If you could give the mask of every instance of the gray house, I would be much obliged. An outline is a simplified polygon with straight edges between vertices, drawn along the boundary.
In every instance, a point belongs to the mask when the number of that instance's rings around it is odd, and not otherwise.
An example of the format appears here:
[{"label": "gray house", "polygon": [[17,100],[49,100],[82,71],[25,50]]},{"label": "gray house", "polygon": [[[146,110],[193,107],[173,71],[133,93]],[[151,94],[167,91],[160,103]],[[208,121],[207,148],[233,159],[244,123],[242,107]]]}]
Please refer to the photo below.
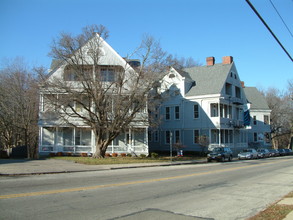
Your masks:
[{"label": "gray house", "polygon": [[251,129],[248,130],[248,142],[250,146],[257,148],[262,147],[267,147],[265,148],[271,147],[271,139],[270,134],[271,130],[270,125],[270,115],[271,111],[269,108],[264,96],[254,87],[245,87],[243,82],[244,91],[248,100],[251,104],[250,110],[251,120]]},{"label": "gray house", "polygon": [[[184,69],[183,71],[178,71],[173,68],[166,75],[161,82],[161,85],[158,91],[165,99],[159,107],[160,111],[158,120],[161,122],[158,127],[149,129],[149,148],[153,151],[168,151],[173,144],[177,143],[184,146],[184,151],[206,151],[217,146],[224,146],[229,147],[236,153],[242,149],[248,147],[249,140],[251,131],[249,126],[245,126],[244,121],[244,113],[249,107],[245,91],[235,65],[231,56],[223,57],[222,63],[215,63],[215,57],[208,57],[206,65]],[[203,137],[209,141],[202,143]],[[257,108],[260,106],[253,105]]]}]

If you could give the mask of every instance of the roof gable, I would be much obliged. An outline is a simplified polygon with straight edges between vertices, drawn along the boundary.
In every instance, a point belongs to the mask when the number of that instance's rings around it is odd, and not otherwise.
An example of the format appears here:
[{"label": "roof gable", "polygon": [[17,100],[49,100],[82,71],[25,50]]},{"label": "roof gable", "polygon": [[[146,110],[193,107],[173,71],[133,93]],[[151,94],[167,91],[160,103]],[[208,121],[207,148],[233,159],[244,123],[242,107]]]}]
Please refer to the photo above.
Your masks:
[{"label": "roof gable", "polygon": [[217,64],[210,66],[204,66],[188,68],[184,69],[184,71],[188,73],[191,79],[195,81],[195,85],[186,93],[186,96],[195,96],[213,94],[220,94],[222,91],[225,85],[225,83],[230,72],[233,65],[235,64],[223,64],[219,63],[221,64]]},{"label": "roof gable", "polygon": [[269,106],[268,105],[264,96],[258,91],[256,87],[245,87],[244,90],[247,100],[251,103],[251,110],[270,110]]},{"label": "roof gable", "polygon": [[[93,62],[88,54],[89,53],[91,48],[91,44],[95,43],[99,45],[98,47],[100,51],[100,54],[99,61],[98,65],[110,65],[117,66],[117,65],[121,66],[125,69],[132,69],[132,68],[126,61],[126,60],[121,57],[105,40],[96,33],[96,34],[81,47],[81,50],[83,54],[83,61],[82,63],[80,59],[80,64],[81,64],[85,65],[84,61],[87,61],[86,65],[91,65],[94,63]],[[67,63],[66,61],[54,60],[53,59],[51,66],[51,71],[48,76],[48,78],[52,77],[62,77],[62,74]],[[76,53],[79,52],[78,50]]]}]

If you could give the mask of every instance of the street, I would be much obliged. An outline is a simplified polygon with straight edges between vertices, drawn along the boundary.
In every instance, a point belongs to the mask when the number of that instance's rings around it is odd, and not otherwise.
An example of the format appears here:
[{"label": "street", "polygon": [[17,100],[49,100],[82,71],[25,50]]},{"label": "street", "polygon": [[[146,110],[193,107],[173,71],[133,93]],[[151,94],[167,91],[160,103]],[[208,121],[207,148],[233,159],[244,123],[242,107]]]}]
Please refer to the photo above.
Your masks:
[{"label": "street", "polygon": [[0,185],[1,189],[0,202],[1,213],[0,219],[96,219],[100,220],[113,219],[127,220],[134,219],[205,219],[226,220],[245,219],[256,214],[270,204],[275,202],[293,190],[293,157],[281,157],[258,160],[251,160],[216,163],[156,167],[85,172],[62,174],[4,177],[0,177]]}]

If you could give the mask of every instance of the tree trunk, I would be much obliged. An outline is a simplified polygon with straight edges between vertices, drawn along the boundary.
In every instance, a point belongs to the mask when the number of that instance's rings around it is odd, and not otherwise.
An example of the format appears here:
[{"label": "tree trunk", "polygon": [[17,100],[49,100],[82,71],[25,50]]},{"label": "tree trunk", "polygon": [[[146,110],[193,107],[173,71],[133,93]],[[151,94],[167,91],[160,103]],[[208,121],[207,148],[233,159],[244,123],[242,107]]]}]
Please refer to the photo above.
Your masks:
[{"label": "tree trunk", "polygon": [[103,158],[105,157],[106,149],[107,151],[107,146],[106,142],[98,139],[98,141],[96,138],[96,150],[92,157],[95,158]]}]

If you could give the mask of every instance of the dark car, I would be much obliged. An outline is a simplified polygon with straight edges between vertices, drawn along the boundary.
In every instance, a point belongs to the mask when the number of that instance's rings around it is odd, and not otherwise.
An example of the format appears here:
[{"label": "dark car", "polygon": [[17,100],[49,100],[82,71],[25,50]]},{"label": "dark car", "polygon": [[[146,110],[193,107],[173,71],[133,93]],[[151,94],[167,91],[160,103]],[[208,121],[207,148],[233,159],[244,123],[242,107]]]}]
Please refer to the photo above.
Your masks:
[{"label": "dark car", "polygon": [[275,149],[269,149],[270,152],[272,157],[275,157],[280,156],[279,151]]},{"label": "dark car", "polygon": [[292,155],[292,150],[290,149],[284,149],[285,153],[285,155]]},{"label": "dark car", "polygon": [[232,161],[233,155],[233,154],[232,150],[228,147],[215,147],[211,152],[207,154],[207,161],[210,162],[213,160],[219,161],[223,162],[227,160],[228,161]]},{"label": "dark car", "polygon": [[261,148],[263,149],[259,149],[257,150],[258,154],[258,157],[261,158],[265,158],[270,157],[270,153],[268,149],[265,149]]},{"label": "dark car", "polygon": [[283,149],[278,149],[278,151],[280,155],[281,156],[285,156],[286,154],[285,150]]}]

